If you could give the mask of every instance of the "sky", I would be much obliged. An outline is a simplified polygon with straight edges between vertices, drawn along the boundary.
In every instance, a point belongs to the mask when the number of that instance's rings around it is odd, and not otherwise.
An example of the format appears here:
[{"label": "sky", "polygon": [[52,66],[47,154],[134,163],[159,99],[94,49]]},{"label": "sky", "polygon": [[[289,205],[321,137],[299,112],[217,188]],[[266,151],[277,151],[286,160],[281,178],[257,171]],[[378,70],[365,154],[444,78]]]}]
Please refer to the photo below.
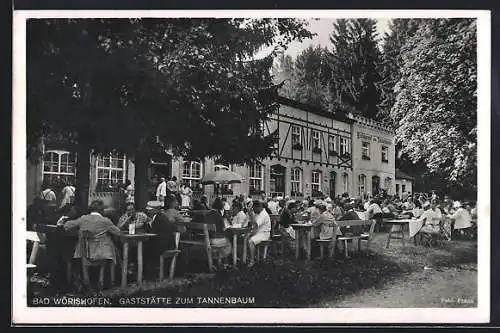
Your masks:
[{"label": "sky", "polygon": [[[290,43],[285,53],[295,58],[300,53],[311,45],[315,46],[319,45],[331,48],[331,44],[329,40],[329,36],[332,31],[335,19],[321,19],[315,20],[311,19],[309,22],[308,31],[318,34],[311,39],[306,39],[301,42],[294,42]],[[377,33],[379,37],[382,37],[387,30],[390,19],[376,19],[377,23]],[[258,52],[254,57],[257,59],[269,54],[271,51],[272,47],[266,48]]]},{"label": "sky", "polygon": [[[318,34],[312,39],[305,39],[302,43],[296,42],[292,42],[289,46],[285,53],[291,55],[293,58],[299,54],[310,45],[317,46],[317,45],[326,46],[329,48],[331,44],[329,40],[329,36],[332,31],[332,26],[336,19],[320,19],[318,20],[311,20],[308,29],[312,32]],[[388,28],[389,19],[377,19],[377,32],[379,37],[382,37]]]}]

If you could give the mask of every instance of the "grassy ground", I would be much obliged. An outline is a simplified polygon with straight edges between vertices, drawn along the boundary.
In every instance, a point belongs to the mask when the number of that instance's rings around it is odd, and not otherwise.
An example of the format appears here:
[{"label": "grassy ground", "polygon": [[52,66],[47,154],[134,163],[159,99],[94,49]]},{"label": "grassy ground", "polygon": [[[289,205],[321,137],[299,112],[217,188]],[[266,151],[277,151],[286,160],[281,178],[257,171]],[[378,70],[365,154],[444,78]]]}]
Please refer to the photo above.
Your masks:
[{"label": "grassy ground", "polygon": [[[115,288],[104,291],[103,295],[112,296],[119,295],[140,296],[181,297],[244,296],[255,297],[255,304],[241,306],[268,307],[436,307],[476,306],[477,280],[477,245],[472,242],[447,242],[438,248],[430,248],[408,244],[403,248],[399,241],[394,240],[389,249],[385,248],[386,234],[376,234],[370,252],[364,254],[354,253],[351,258],[345,259],[340,252],[334,260],[316,261],[306,262],[302,260],[296,262],[292,256],[281,258],[271,258],[251,268],[242,267],[237,270],[224,270],[211,274],[205,273],[207,265],[202,255],[199,261],[190,259],[190,264],[186,265],[180,260],[177,272],[178,277],[173,281],[153,282],[147,280],[140,291],[135,284],[124,289]],[[50,293],[50,288],[45,288],[38,293]]]}]

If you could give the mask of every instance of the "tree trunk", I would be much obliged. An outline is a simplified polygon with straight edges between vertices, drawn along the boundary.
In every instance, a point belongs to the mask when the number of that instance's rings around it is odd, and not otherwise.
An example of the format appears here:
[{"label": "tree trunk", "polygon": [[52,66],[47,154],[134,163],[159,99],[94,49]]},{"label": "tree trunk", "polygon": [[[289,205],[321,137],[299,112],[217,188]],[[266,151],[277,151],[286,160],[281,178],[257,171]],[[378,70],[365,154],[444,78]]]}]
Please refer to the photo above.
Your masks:
[{"label": "tree trunk", "polygon": [[77,152],[77,159],[76,168],[77,172],[76,179],[76,189],[75,198],[77,210],[79,214],[83,214],[87,211],[89,203],[88,201],[89,197],[90,163],[90,155],[91,151],[85,139],[82,136],[78,145]]},{"label": "tree trunk", "polygon": [[150,163],[150,155],[148,149],[139,149],[136,154],[135,159],[135,182],[134,186],[135,188],[135,192],[134,196],[136,205],[137,208],[141,209],[145,208],[148,201],[150,200],[149,195],[149,179],[148,170]]}]

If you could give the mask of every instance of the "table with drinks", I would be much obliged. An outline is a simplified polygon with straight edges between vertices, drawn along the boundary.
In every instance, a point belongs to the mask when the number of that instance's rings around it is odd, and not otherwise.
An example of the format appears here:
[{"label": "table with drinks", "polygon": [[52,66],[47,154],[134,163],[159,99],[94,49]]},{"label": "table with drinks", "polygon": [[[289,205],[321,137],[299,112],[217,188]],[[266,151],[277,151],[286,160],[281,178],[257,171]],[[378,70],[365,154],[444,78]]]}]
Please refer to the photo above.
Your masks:
[{"label": "table with drinks", "polygon": [[121,278],[121,286],[126,288],[127,282],[128,264],[129,244],[137,244],[137,282],[139,287],[142,287],[143,279],[143,242],[148,240],[153,237],[158,236],[155,234],[147,233],[142,230],[136,230],[135,223],[129,223],[129,231],[122,231],[120,236],[123,246],[122,273]]}]

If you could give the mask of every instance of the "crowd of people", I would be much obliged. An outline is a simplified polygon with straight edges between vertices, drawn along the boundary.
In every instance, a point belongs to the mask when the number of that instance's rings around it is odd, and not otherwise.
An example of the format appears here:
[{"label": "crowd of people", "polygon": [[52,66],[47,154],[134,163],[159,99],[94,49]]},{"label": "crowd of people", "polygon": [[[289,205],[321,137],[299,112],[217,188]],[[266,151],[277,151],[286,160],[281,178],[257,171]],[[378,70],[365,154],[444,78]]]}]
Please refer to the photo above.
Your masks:
[{"label": "crowd of people", "polygon": [[[326,239],[347,234],[358,235],[364,231],[360,228],[339,228],[336,222],[344,220],[364,220],[375,219],[379,229],[383,227],[383,219],[404,215],[423,220],[420,233],[437,234],[442,233],[450,239],[453,231],[460,234],[465,230],[473,228],[477,220],[477,210],[474,202],[464,202],[454,201],[446,196],[442,199],[434,194],[427,196],[422,194],[408,195],[404,199],[396,196],[377,196],[366,200],[350,197],[346,194],[333,199],[327,196],[320,198],[301,200],[295,200],[276,196],[269,198],[263,196],[253,197],[242,195],[234,197],[230,203],[225,197],[216,197],[210,204],[208,197],[204,195],[198,200],[192,200],[192,192],[187,184],[178,187],[175,177],[169,180],[163,179],[158,183],[155,200],[150,200],[143,211],[136,207],[133,200],[127,200],[122,214],[115,222],[104,215],[104,203],[100,200],[96,200],[91,203],[87,214],[77,216],[74,201],[74,186],[68,185],[61,192],[63,205],[57,210],[37,210],[36,207],[48,207],[47,203],[53,203],[54,191],[46,186],[36,200],[45,202],[45,205],[33,205],[28,212],[28,219],[31,223],[48,224],[56,223],[67,231],[75,229],[88,231],[95,236],[95,242],[90,248],[91,259],[107,259],[116,262],[119,252],[116,241],[113,237],[128,229],[130,224],[134,224],[136,230],[142,230],[159,235],[145,244],[145,264],[146,272],[150,269],[155,269],[158,256],[165,250],[172,249],[175,245],[175,233],[179,224],[185,223],[185,217],[191,213],[193,222],[201,222],[215,225],[215,231],[210,238],[215,255],[223,265],[232,252],[232,235],[227,229],[233,227],[249,228],[244,240],[248,245],[249,252],[248,265],[252,267],[255,263],[256,247],[262,242],[270,240],[272,235],[279,235],[288,241],[290,252],[294,246],[295,232],[291,225],[295,223],[312,223],[312,238]],[[81,255],[78,244],[74,248],[74,257],[78,259]],[[132,191],[129,183],[123,189]],[[195,214],[202,210],[206,214]]]}]

